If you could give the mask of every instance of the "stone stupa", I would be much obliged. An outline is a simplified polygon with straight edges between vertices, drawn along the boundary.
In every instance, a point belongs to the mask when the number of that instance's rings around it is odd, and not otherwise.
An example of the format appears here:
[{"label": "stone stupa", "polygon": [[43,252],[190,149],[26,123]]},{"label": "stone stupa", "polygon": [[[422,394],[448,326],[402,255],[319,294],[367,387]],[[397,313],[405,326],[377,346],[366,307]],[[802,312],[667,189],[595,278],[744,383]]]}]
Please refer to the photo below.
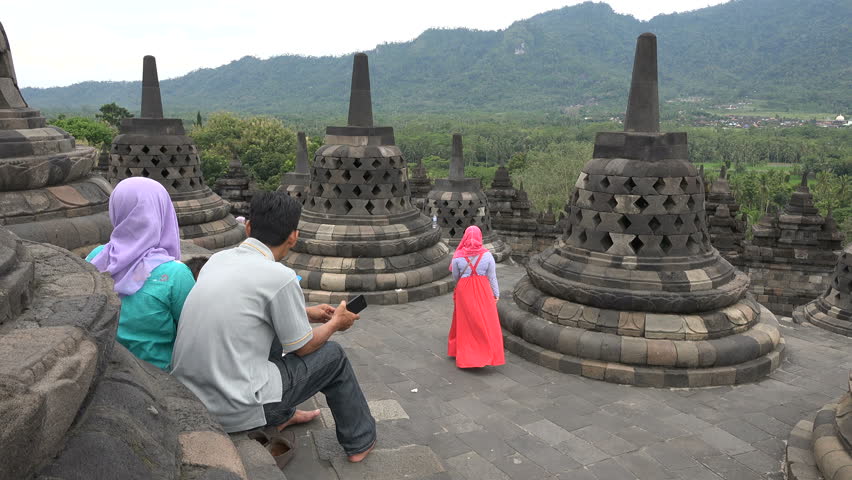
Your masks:
[{"label": "stone stupa", "polygon": [[839,257],[831,280],[831,284],[821,296],[809,303],[794,310],[793,317],[799,323],[806,321],[825,329],[839,334],[852,337],[852,245],[849,245]]},{"label": "stone stupa", "polygon": [[112,189],[108,183],[91,171],[97,164],[97,149],[90,147],[76,145],[75,139],[62,129],[48,125],[38,110],[29,107],[18,87],[9,42],[0,23],[0,223],[23,239],[53,244],[80,253],[88,253],[94,246],[107,242],[112,229],[108,214],[108,200]]},{"label": "stone stupa", "polygon": [[799,421],[791,432],[786,445],[785,470],[787,480],[852,480],[852,370],[848,376],[846,393],[838,399],[823,406],[812,421],[804,420]]},{"label": "stone stupa", "polygon": [[465,178],[464,173],[463,146],[461,134],[454,134],[452,138],[452,153],[448,179],[436,179],[433,189],[428,193],[423,210],[429,217],[437,217],[437,221],[449,246],[453,248],[459,244],[467,227],[474,225],[481,229],[483,237],[483,244],[492,254],[497,262],[505,260],[511,251],[508,245],[500,239],[492,229],[491,220],[487,198],[481,187],[481,181],[477,178]]},{"label": "stone stupa", "polygon": [[230,205],[212,191],[204,182],[197,148],[192,139],[186,136],[181,119],[164,118],[155,58],[151,56],[145,56],[143,62],[141,113],[139,117],[123,119],[120,128],[120,134],[114,138],[111,148],[109,179],[113,186],[125,178],[141,176],[156,180],[164,186],[171,196],[179,222],[182,239],[190,240],[202,247],[213,250],[235,245],[245,238],[244,228],[238,224],[230,212]]},{"label": "stone stupa", "polygon": [[707,221],[712,245],[724,256],[730,260],[742,252],[745,237],[747,222],[737,217],[740,212],[740,207],[733,195],[727,179],[727,167],[722,165],[719,177],[712,183],[705,198],[705,209],[707,213]]},{"label": "stone stupa", "polygon": [[753,236],[750,242],[746,242],[743,252],[734,262],[752,278],[751,290],[758,300],[776,314],[790,316],[795,308],[805,304],[821,295],[830,287],[835,266],[844,237],[831,217],[822,217],[815,206],[807,182],[808,172],[804,172],[801,183],[792,194],[788,203],[778,215],[767,215],[757,224],[752,227]]},{"label": "stone stupa", "polygon": [[214,186],[214,191],[231,205],[230,213],[235,216],[248,216],[250,204],[254,191],[252,182],[248,175],[245,171],[237,154],[233,152],[227,172],[217,180]]},{"label": "stone stupa", "polygon": [[647,32],[638,38],[624,132],[598,132],[592,160],[584,166],[566,208],[568,215],[566,230],[556,245],[529,259],[526,276],[514,287],[514,301],[500,301],[498,308],[507,348],[530,361],[560,371],[615,383],[660,387],[698,387],[752,382],[764,377],[778,366],[785,346],[774,315],[747,294],[748,277],[731,266],[711,245],[704,212],[704,185],[696,169],[688,160],[686,133],[660,133],[658,106],[656,36]]},{"label": "stone stupa", "polygon": [[538,225],[530,203],[522,187],[518,189],[514,187],[509,171],[502,161],[496,172],[490,188],[485,191],[493,230],[498,236],[510,246],[512,258],[524,258],[533,253],[537,253],[536,244],[536,232]]},{"label": "stone stupa", "polygon": [[393,128],[373,126],[368,57],[360,52],[354,57],[348,125],[341,127],[327,126],[324,145],[317,150],[311,170],[311,181],[301,218],[299,242],[283,261],[302,277],[301,284],[308,301],[335,303],[362,293],[371,304],[394,304],[423,299],[449,292],[454,285],[448,268],[451,256],[449,248],[441,239],[441,230],[432,228],[432,221],[411,204],[406,163],[399,148],[395,145]]},{"label": "stone stupa", "polygon": [[286,193],[300,202],[304,204],[310,184],[310,164],[309,166],[305,132],[297,132],[297,147],[294,171],[283,174],[277,191]]},{"label": "stone stupa", "polygon": [[428,176],[428,172],[422,163],[422,159],[419,158],[415,166],[412,170],[413,172],[409,179],[410,188],[412,201],[416,207],[422,209],[426,202],[426,198],[433,187],[433,182]]}]

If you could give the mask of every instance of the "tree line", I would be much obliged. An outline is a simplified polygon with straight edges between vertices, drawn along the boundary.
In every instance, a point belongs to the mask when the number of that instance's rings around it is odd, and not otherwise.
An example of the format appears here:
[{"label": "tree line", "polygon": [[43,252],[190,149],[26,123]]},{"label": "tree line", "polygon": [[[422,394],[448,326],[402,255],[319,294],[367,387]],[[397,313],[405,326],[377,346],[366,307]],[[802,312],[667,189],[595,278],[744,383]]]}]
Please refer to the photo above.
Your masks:
[{"label": "tree line", "polygon": [[[489,187],[498,166],[504,163],[510,171],[517,187],[523,186],[534,206],[540,211],[563,208],[582,166],[591,159],[595,134],[600,131],[616,131],[624,128],[616,122],[590,122],[562,115],[530,114],[497,115],[488,113],[467,114],[385,115],[378,123],[395,125],[397,143],[410,164],[422,162],[432,179],[448,175],[452,133],[463,133],[466,176],[480,178],[485,189]],[[684,130],[688,133],[690,161],[704,165],[707,181],[714,181],[720,166],[730,164],[729,180],[736,197],[752,222],[784,206],[804,170],[815,172],[811,184],[818,208],[824,216],[830,211],[839,224],[852,234],[852,128],[831,129],[808,126],[777,128],[732,129],[705,127],[680,127],[670,122],[664,125],[665,131]],[[237,155],[259,189],[276,189],[281,175],[294,167],[297,124],[269,116],[244,116],[227,112],[212,113],[204,121],[198,111],[188,127],[201,152],[202,166],[206,181],[211,185],[226,172],[232,156]],[[129,111],[114,104],[102,106],[96,118],[60,116],[50,121],[82,141],[101,148],[108,147],[122,118],[130,117]],[[309,159],[323,141],[322,124],[343,124],[342,118],[297,122],[307,126]]]}]

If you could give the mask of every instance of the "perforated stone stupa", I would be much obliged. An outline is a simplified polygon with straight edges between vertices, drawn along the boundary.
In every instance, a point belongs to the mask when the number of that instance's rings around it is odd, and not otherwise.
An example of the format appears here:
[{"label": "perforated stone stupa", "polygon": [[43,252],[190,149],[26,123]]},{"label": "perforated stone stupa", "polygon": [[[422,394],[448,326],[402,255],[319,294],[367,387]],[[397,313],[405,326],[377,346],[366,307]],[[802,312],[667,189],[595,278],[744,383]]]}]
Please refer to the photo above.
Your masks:
[{"label": "perforated stone stupa", "polygon": [[100,177],[91,173],[97,162],[96,148],[76,145],[75,139],[62,129],[48,125],[38,110],[29,108],[18,87],[9,42],[0,23],[0,223],[22,238],[87,252],[94,246],[108,241],[112,228],[107,214],[110,185]]},{"label": "perforated stone stupa", "polygon": [[294,171],[286,173],[282,175],[280,185],[277,190],[279,192],[284,192],[304,204],[310,184],[310,169],[307,150],[306,137],[305,132],[297,132],[297,150]]},{"label": "perforated stone stupa", "polygon": [[482,230],[484,246],[489,249],[497,262],[506,259],[511,251],[508,245],[499,238],[492,229],[491,220],[487,198],[481,187],[481,181],[477,178],[464,178],[464,166],[462,136],[455,133],[452,138],[452,154],[448,179],[436,179],[434,188],[428,193],[423,212],[432,217],[437,217],[438,225],[450,247],[456,247],[461,240],[467,227],[477,225]]},{"label": "perforated stone stupa", "polygon": [[831,280],[831,284],[821,296],[802,307],[798,307],[793,314],[795,320],[800,323],[806,321],[825,329],[836,333],[852,337],[852,245],[849,245],[839,257]]},{"label": "perforated stone stupa", "polygon": [[711,185],[705,199],[705,207],[712,245],[724,256],[730,260],[742,252],[747,225],[747,221],[742,218],[737,218],[740,213],[740,207],[733,195],[727,179],[727,166],[722,166],[719,177]]},{"label": "perforated stone stupa", "polygon": [[761,379],[779,365],[784,346],[775,317],[747,294],[748,277],[731,266],[710,244],[704,209],[704,185],[695,167],[687,160],[687,134],[659,132],[656,37],[645,32],[638,39],[624,132],[598,132],[592,159],[583,168],[567,206],[569,216],[565,234],[554,246],[529,260],[526,276],[514,287],[514,301],[500,301],[498,308],[508,349],[533,362],[568,373],[611,382],[656,387],[694,387],[743,383]]},{"label": "perforated stone stupa", "polygon": [[807,303],[821,295],[830,287],[837,257],[842,247],[843,236],[831,217],[822,217],[813,203],[813,198],[807,185],[808,172],[804,172],[801,182],[779,216],[766,216],[752,228],[753,236],[751,242],[746,243],[743,253],[735,262],[749,274],[752,280],[751,290],[758,300],[776,314],[790,316],[796,307]]},{"label": "perforated stone stupa", "polygon": [[226,174],[219,178],[214,185],[214,191],[231,205],[230,214],[237,216],[242,216],[247,217],[252,196],[254,192],[254,187],[250,178],[245,171],[239,158],[236,154],[233,154]]},{"label": "perforated stone stupa", "polygon": [[120,134],[114,138],[111,148],[109,179],[113,186],[125,178],[140,176],[151,178],[161,183],[170,194],[177,214],[182,237],[208,249],[219,249],[233,245],[245,239],[245,232],[230,213],[230,205],[213,192],[205,183],[201,169],[198,150],[191,138],[186,136],[182,120],[164,118],[155,58],[151,56],[145,56],[143,62],[142,101],[140,117],[123,119],[120,128]]},{"label": "perforated stone stupa", "polygon": [[448,247],[441,239],[440,229],[432,229],[431,221],[411,204],[406,163],[399,148],[395,146],[393,128],[373,126],[368,60],[364,53],[354,57],[348,126],[326,128],[325,144],[317,150],[311,170],[311,182],[301,219],[299,241],[283,262],[295,269],[302,278],[301,284],[308,300],[314,302],[337,302],[362,293],[372,304],[393,304],[423,299],[451,291],[452,283],[448,268],[451,255]]},{"label": "perforated stone stupa", "polygon": [[433,182],[428,176],[428,172],[422,163],[422,159],[419,159],[409,180],[412,201],[417,208],[422,209],[426,202],[426,198],[433,187]]}]

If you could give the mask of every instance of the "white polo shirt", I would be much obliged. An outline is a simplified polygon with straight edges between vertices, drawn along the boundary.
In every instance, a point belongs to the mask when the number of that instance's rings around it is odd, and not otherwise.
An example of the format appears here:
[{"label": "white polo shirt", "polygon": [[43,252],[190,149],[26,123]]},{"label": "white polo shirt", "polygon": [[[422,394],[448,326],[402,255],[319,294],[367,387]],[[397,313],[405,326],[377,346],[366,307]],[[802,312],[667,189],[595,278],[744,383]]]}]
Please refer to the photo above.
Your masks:
[{"label": "white polo shirt", "polygon": [[306,314],[303,293],[293,270],[275,261],[270,250],[258,240],[249,238],[237,247],[214,254],[200,272],[198,280],[186,299],[178,326],[172,359],[172,373],[198,397],[227,432],[243,431],[266,425],[262,404],[281,401],[282,383],[279,369],[268,360],[271,345],[276,333],[281,342],[285,353],[295,351],[312,339],[312,330]]}]

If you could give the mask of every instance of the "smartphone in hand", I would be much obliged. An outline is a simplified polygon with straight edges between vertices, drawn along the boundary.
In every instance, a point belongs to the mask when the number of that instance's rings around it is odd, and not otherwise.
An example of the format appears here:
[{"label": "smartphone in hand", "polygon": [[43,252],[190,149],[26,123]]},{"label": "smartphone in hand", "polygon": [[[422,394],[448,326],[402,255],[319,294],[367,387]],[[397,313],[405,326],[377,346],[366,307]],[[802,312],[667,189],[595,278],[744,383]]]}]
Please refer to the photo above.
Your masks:
[{"label": "smartphone in hand", "polygon": [[365,298],[363,295],[359,295],[346,302],[346,306],[349,311],[353,313],[358,314],[367,307],[367,303]]}]

